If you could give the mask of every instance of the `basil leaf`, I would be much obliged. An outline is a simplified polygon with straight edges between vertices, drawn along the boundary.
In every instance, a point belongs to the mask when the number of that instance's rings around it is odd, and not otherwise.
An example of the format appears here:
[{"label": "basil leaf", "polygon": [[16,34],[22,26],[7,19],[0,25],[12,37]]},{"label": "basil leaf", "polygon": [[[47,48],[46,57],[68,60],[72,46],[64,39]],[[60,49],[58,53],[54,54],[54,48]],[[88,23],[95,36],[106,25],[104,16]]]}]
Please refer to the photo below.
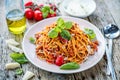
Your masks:
[{"label": "basil leaf", "polygon": [[84,32],[88,35],[90,39],[94,39],[96,36],[96,35],[92,29],[85,28],[85,31]]},{"label": "basil leaf", "polygon": [[34,44],[35,42],[35,38],[31,37],[30,36],[29,41]]},{"label": "basil leaf", "polygon": [[22,69],[18,69],[14,72],[18,75],[20,75],[24,72],[23,71]]},{"label": "basil leaf", "polygon": [[64,29],[65,28],[64,24],[60,26],[57,26],[61,29]]},{"label": "basil leaf", "polygon": [[69,62],[71,63],[62,64],[64,65],[60,66],[60,69],[67,70],[77,69],[80,68],[80,65],[74,62]]},{"label": "basil leaf", "polygon": [[43,7],[42,7],[41,11],[44,12],[45,12],[49,13],[50,11],[50,7],[49,6],[45,6]]},{"label": "basil leaf", "polygon": [[27,63],[28,61],[24,54],[15,53],[11,53],[10,56],[13,60],[21,64]]},{"label": "basil leaf", "polygon": [[58,27],[56,27],[54,28],[56,32],[61,32],[61,29]]},{"label": "basil leaf", "polygon": [[52,29],[48,32],[48,36],[51,38],[56,38],[58,35],[58,33],[54,28]]},{"label": "basil leaf", "polygon": [[69,31],[63,29],[60,34],[62,38],[69,40],[71,39],[71,35],[70,35]]},{"label": "basil leaf", "polygon": [[46,18],[48,16],[48,12],[43,12],[42,14],[43,18]]},{"label": "basil leaf", "polygon": [[70,22],[65,22],[65,28],[67,29],[71,29],[72,27],[72,22],[68,21]]},{"label": "basil leaf", "polygon": [[41,8],[43,18],[46,18],[48,15],[50,11],[50,7],[48,6],[44,6],[43,8],[42,6],[42,10]]},{"label": "basil leaf", "polygon": [[54,14],[54,12],[51,8],[50,10],[50,14]]},{"label": "basil leaf", "polygon": [[57,26],[58,26],[62,29],[63,26],[64,28],[64,20],[61,18],[60,17],[57,21]]}]

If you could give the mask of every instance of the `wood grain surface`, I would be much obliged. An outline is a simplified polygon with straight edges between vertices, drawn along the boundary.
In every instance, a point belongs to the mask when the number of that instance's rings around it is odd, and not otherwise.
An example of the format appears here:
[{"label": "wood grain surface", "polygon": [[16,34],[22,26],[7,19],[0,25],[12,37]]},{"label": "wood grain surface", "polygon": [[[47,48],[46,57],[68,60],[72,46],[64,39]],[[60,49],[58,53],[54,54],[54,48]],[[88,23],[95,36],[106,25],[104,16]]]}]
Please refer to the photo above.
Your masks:
[{"label": "wood grain surface", "polygon": [[[45,71],[38,68],[29,62],[29,63],[22,65],[21,66],[24,72],[24,73],[28,70],[34,73],[35,73],[35,77],[29,80],[112,80],[111,77],[106,75],[106,62],[107,64],[106,56],[104,56],[100,62],[98,64],[91,68],[83,72],[71,74],[57,74]],[[6,22],[5,13],[5,5],[4,0],[0,0],[0,80],[22,80],[22,78],[24,74],[20,75],[16,75],[15,72],[15,70],[5,70],[5,64],[10,62],[14,62],[10,57],[9,55],[12,51],[8,48],[5,42],[6,39],[8,39],[12,38],[21,43],[23,38],[24,34],[18,35],[11,34],[8,30]],[[90,16],[83,19],[87,20],[92,23],[99,28],[101,28],[107,25],[108,24],[112,23],[118,25],[120,29],[120,0],[95,0],[96,4],[97,4],[97,8],[95,12]],[[114,40],[113,49],[113,62],[115,70],[117,77],[118,80],[120,80],[120,37]],[[30,28],[32,24],[37,23],[34,21],[27,21],[27,28]],[[34,2],[38,4],[41,3],[46,3],[47,0],[33,0]],[[4,76],[4,79],[1,79],[2,76]],[[58,0],[59,2],[63,0]],[[52,0],[55,1],[57,2],[57,0]],[[26,3],[27,0],[25,0]],[[19,47],[21,47],[20,45]]]}]

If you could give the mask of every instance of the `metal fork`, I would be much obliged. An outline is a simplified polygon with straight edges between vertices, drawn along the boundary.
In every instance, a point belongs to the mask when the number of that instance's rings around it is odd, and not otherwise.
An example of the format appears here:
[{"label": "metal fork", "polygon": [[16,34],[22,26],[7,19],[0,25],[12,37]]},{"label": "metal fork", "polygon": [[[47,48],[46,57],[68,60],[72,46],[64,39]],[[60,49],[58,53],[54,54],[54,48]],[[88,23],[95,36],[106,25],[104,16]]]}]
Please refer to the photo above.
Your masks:
[{"label": "metal fork", "polygon": [[[108,63],[107,66],[107,74],[111,74],[112,78],[112,80],[117,80],[114,69],[111,58],[110,57],[108,45],[106,39],[105,40],[106,44],[105,48],[106,52],[105,50],[108,62],[106,63]],[[101,28],[100,30],[104,37],[105,38],[103,29]]]}]

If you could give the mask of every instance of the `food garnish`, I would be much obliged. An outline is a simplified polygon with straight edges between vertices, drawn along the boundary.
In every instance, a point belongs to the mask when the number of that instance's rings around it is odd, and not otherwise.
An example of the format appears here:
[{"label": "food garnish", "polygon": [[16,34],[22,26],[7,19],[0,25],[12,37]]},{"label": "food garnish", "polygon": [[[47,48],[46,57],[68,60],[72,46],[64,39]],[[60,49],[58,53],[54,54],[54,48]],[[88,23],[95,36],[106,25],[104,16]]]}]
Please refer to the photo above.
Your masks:
[{"label": "food garnish", "polygon": [[24,71],[20,68],[21,69],[18,69],[14,72],[18,75],[21,75],[23,72]]},{"label": "food garnish", "polygon": [[85,28],[85,33],[90,37],[88,38],[93,39],[97,36],[96,35],[92,29]]},{"label": "food garnish", "polygon": [[66,29],[71,29],[72,27],[72,22],[68,21],[70,22],[63,22],[65,21],[61,18],[60,17],[57,21],[57,26],[49,31],[48,35],[50,38],[54,38],[58,37],[59,32],[60,34],[60,36],[65,39],[70,40],[71,38],[71,36],[68,30]]},{"label": "food garnish", "polygon": [[35,44],[35,38],[31,37],[30,36],[29,41],[33,44]]},{"label": "food garnish", "polygon": [[67,70],[77,69],[81,66],[80,65],[74,62],[71,62],[64,64],[61,66],[60,65],[60,69]]},{"label": "food garnish", "polygon": [[11,53],[10,56],[13,60],[21,64],[27,63],[28,61],[24,54],[15,53]]}]

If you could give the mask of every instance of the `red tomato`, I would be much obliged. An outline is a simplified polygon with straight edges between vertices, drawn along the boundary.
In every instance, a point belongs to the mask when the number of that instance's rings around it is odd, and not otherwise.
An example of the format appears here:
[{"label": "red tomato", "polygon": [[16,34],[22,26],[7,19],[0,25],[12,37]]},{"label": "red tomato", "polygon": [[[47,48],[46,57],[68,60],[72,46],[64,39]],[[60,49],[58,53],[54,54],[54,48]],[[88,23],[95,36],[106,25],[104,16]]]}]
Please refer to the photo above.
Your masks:
[{"label": "red tomato", "polygon": [[59,35],[59,40],[63,42],[63,43],[67,43],[69,41],[65,39],[60,36]]},{"label": "red tomato", "polygon": [[41,4],[37,6],[41,7],[40,8],[44,6],[44,4]]},{"label": "red tomato", "polygon": [[25,10],[25,15],[27,19],[32,19],[34,15],[34,12],[31,10],[33,9],[27,8]]},{"label": "red tomato", "polygon": [[53,13],[55,14],[51,14],[49,13],[47,17],[47,18],[54,17],[56,16],[56,12]]},{"label": "red tomato", "polygon": [[56,12],[53,13],[55,14],[51,14],[51,17],[55,17],[56,16]]},{"label": "red tomato", "polygon": [[56,60],[55,63],[56,65],[60,66],[64,63],[64,59],[63,56],[59,55]]},{"label": "red tomato", "polygon": [[33,9],[35,10],[41,10],[37,7],[35,8]]},{"label": "red tomato", "polygon": [[53,7],[51,3],[49,5],[52,10],[52,6]]},{"label": "red tomato", "polygon": [[51,16],[51,14],[48,14],[47,18],[50,18]]},{"label": "red tomato", "polygon": [[33,4],[33,3],[34,2],[30,1],[25,3],[25,7],[30,6],[34,5]]},{"label": "red tomato", "polygon": [[54,61],[50,60],[45,60],[49,63],[55,64],[54,63]]},{"label": "red tomato", "polygon": [[43,19],[42,12],[39,11],[39,10],[35,10],[37,11],[34,11],[34,19],[38,21]]},{"label": "red tomato", "polygon": [[57,8],[55,4],[49,4],[50,8],[55,11],[57,10]]}]

